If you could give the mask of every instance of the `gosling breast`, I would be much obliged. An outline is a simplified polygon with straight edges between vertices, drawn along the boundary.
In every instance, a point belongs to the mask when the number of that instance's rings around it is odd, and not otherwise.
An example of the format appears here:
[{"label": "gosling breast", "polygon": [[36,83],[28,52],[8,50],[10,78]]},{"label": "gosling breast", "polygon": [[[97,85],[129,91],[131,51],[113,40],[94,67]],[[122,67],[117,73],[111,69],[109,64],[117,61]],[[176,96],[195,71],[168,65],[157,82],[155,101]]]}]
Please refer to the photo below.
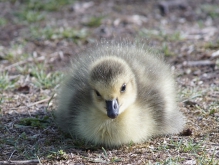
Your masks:
[{"label": "gosling breast", "polygon": [[139,143],[143,142],[152,136],[163,134],[179,133],[183,128],[184,122],[184,117],[177,107],[174,80],[168,65],[164,61],[162,57],[151,52],[142,45],[138,43],[119,43],[113,42],[111,43],[102,43],[77,57],[72,60],[72,66],[63,83],[59,97],[59,103],[58,108],[55,114],[58,126],[64,131],[76,137],[93,143],[110,147],[117,146],[130,143],[130,142]]}]

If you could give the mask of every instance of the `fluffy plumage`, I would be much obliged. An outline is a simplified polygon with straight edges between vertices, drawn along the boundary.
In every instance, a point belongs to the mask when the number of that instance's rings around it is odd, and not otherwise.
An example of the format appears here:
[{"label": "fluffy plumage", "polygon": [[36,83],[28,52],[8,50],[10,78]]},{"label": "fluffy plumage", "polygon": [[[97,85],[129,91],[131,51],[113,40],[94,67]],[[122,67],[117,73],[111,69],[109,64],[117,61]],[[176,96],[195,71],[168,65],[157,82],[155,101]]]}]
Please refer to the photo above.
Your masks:
[{"label": "fluffy plumage", "polygon": [[63,84],[59,98],[59,105],[56,114],[57,124],[63,131],[67,132],[76,137],[93,143],[111,147],[129,143],[131,142],[138,143],[143,142],[152,136],[163,134],[179,133],[183,128],[184,122],[184,117],[177,107],[176,100],[174,80],[168,65],[164,61],[162,57],[144,47],[142,44],[125,42],[121,43],[113,42],[109,43],[105,42],[100,44],[86,52],[74,58],[72,62],[71,71],[66,75],[66,79]]}]

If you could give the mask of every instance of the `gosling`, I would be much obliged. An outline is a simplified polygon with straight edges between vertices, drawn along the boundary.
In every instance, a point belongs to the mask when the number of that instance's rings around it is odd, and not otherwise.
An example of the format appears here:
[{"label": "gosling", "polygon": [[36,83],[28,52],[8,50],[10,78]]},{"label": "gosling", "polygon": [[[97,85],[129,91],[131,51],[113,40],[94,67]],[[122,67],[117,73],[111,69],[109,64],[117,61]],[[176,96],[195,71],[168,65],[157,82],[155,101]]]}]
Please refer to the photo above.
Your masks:
[{"label": "gosling", "polygon": [[174,80],[169,67],[161,56],[154,53],[139,43],[119,43],[113,42],[109,43],[105,42],[98,45],[89,51],[74,58],[72,62],[71,70],[67,75],[61,90],[59,100],[59,105],[55,114],[58,126],[65,132],[69,133],[75,137],[98,145],[102,145],[108,147],[114,147],[131,143],[141,143],[153,136],[164,134],[175,134],[182,131],[184,123],[184,117],[177,107]]}]

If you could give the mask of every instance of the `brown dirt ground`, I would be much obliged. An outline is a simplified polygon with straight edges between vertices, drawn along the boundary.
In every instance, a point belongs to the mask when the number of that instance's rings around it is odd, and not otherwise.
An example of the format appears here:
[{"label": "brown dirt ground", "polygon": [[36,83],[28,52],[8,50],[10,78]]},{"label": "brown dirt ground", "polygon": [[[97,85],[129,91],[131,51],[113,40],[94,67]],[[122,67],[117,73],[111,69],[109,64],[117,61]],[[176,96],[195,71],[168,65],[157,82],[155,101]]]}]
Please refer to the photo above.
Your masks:
[{"label": "brown dirt ground", "polygon": [[[207,160],[213,158],[216,165],[219,161],[219,68],[219,56],[211,55],[219,49],[219,13],[216,9],[216,17],[211,16],[209,10],[202,8],[204,4],[208,5],[219,6],[219,2],[215,0],[194,0],[183,5],[170,7],[163,15],[158,5],[162,1],[136,0],[114,0],[110,1],[102,0],[92,1],[91,6],[84,10],[82,8],[73,10],[75,3],[63,7],[57,11],[47,13],[46,18],[37,25],[42,28],[49,25],[57,27],[69,27],[77,29],[86,29],[89,35],[84,39],[74,42],[67,39],[47,39],[31,37],[28,23],[13,23],[14,16],[11,11],[19,10],[20,3],[0,2],[0,14],[8,19],[8,24],[0,28],[0,72],[6,71],[12,79],[17,76],[19,80],[18,85],[27,87],[28,92],[24,92],[19,86],[17,88],[1,91],[1,95],[4,100],[0,105],[1,114],[0,119],[0,160],[23,160],[39,158],[42,164],[100,164],[104,163],[113,164],[146,164],[160,162],[162,164],[170,158],[178,160],[179,164],[197,164],[201,162],[201,156],[210,164]],[[11,62],[4,59],[4,53],[11,48],[13,44],[18,44],[25,41],[25,45],[20,51],[29,55],[37,54],[37,57],[31,56],[36,60],[29,61],[32,65],[41,62],[48,66],[48,72],[62,71],[69,62],[69,59],[102,38],[128,38],[132,40],[142,39],[152,47],[157,48],[166,55],[166,59],[172,66],[179,89],[179,107],[187,118],[186,131],[180,135],[164,136],[154,138],[142,144],[126,146],[116,149],[108,149],[85,146],[65,137],[57,128],[53,122],[43,128],[31,127],[20,127],[19,120],[29,117],[36,117],[41,118],[48,116],[52,121],[51,112],[57,106],[54,98],[48,106],[48,102],[57,89],[42,89],[33,85],[30,73],[21,75],[12,64],[16,64],[21,66],[26,65],[27,61],[21,64],[16,63],[20,61]],[[102,17],[101,24],[96,27],[85,26],[86,20],[93,16]],[[193,150],[186,151],[185,146],[189,147],[189,141]],[[164,48],[164,43],[169,48],[167,53]],[[89,1],[80,1],[81,5]],[[181,38],[177,38],[177,34],[181,34]],[[56,151],[63,150],[63,154]]]}]

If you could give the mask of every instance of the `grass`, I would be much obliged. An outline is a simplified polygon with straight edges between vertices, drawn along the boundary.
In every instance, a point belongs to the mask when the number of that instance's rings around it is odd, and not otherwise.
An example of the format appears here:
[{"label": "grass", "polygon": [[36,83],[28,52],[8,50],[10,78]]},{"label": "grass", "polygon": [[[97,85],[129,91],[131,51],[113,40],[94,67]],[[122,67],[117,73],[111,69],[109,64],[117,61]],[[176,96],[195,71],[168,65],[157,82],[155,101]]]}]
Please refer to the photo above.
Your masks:
[{"label": "grass", "polygon": [[219,5],[206,4],[202,4],[200,9],[202,10],[198,12],[203,12],[207,14],[207,16],[209,16],[213,19],[217,18],[219,15]]},{"label": "grass", "polygon": [[202,144],[200,142],[199,144],[193,141],[195,140],[191,139],[186,139],[185,141],[181,140],[170,139],[169,142],[170,143],[164,143],[158,147],[158,150],[168,150],[166,151],[173,149],[177,150],[178,152],[185,153],[196,153],[196,152],[198,153],[201,149]]},{"label": "grass", "polygon": [[41,128],[46,128],[49,124],[49,116],[45,116],[42,118],[35,117],[33,118],[34,117],[30,118],[24,118],[20,120],[18,125],[16,125],[16,127],[20,127],[27,126]]},{"label": "grass", "polygon": [[25,10],[17,13],[15,13],[15,16],[17,16],[19,20],[20,21],[24,21],[28,23],[32,23],[41,21],[45,19],[46,15],[45,13],[38,11],[33,11]]},{"label": "grass", "polygon": [[174,56],[175,54],[170,50],[168,45],[164,42],[162,45],[161,52],[163,54],[165,55],[163,56]]},{"label": "grass", "polygon": [[[198,164],[212,164],[216,165],[218,162],[213,156],[209,156],[205,147],[204,148],[204,144],[205,140],[201,141],[195,142],[193,138],[189,138],[185,140],[177,140],[177,141],[172,139],[167,143],[161,145],[157,148],[161,151],[165,150],[166,152],[170,152],[170,156],[171,154],[171,150],[175,150],[175,152],[180,153],[186,153],[189,155],[187,156],[192,155],[192,160]],[[161,163],[162,164],[181,164],[180,162],[184,161],[187,159],[184,157],[179,157],[181,156],[171,158],[173,157],[168,158]],[[160,163],[156,163],[159,164],[161,164]]]},{"label": "grass", "polygon": [[[14,21],[19,24],[21,20],[23,24],[35,23],[44,20],[46,17],[47,13],[57,11],[64,6],[68,4],[73,4],[74,2],[74,0],[47,0],[43,1],[33,0],[24,1],[20,0],[11,0],[11,3],[18,3],[20,8],[20,10],[14,12],[15,17],[16,17],[19,19]],[[0,26],[1,24],[1,18],[0,20]]]},{"label": "grass", "polygon": [[44,11],[50,11],[50,12],[59,10],[62,6],[70,4],[73,4],[75,0],[49,0],[43,1],[33,0],[29,0],[31,1],[26,1],[28,2],[23,4],[25,4],[25,9],[27,10]]},{"label": "grass", "polygon": [[1,17],[0,18],[0,27],[3,26],[7,25],[7,20],[5,18]]},{"label": "grass", "polygon": [[51,88],[57,86],[57,83],[58,85],[63,77],[63,75],[62,73],[57,71],[53,73],[47,73],[46,70],[45,66],[41,64],[37,64],[39,65],[36,65],[32,67],[31,68],[30,74],[32,77],[33,82],[36,86],[40,88],[45,89]]},{"label": "grass", "polygon": [[65,160],[69,159],[68,158],[68,154],[66,153],[62,150],[58,150],[57,152],[50,152],[52,153],[48,155],[47,158],[50,159]]},{"label": "grass", "polygon": [[217,50],[219,47],[219,40],[217,39],[216,41],[212,41],[205,43],[204,48],[209,49]]},{"label": "grass", "polygon": [[101,22],[103,18],[101,17],[92,17],[89,19],[90,20],[85,23],[84,24],[89,27],[97,27],[101,25]]},{"label": "grass", "polygon": [[6,72],[0,72],[0,91],[11,89],[13,89],[15,86],[16,79],[10,79],[9,74]]},{"label": "grass", "polygon": [[149,30],[145,28],[142,28],[139,32],[139,36],[143,37],[156,39],[156,40],[169,42],[170,40],[171,42],[178,41],[182,41],[183,39],[183,38],[180,32],[176,31],[170,34],[171,33],[167,33],[163,30]]},{"label": "grass", "polygon": [[59,27],[61,28],[56,28],[47,26],[43,28],[33,27],[30,29],[31,33],[31,37],[33,38],[47,40],[55,40],[66,39],[75,42],[86,39],[88,35],[86,30],[84,29],[77,30],[69,27],[70,28]]},{"label": "grass", "polygon": [[[45,63],[39,63],[33,66],[34,62],[34,61],[31,55],[23,53],[21,52],[23,51],[21,47],[14,46],[14,48],[8,51],[4,57],[4,61],[5,60],[11,63],[15,63],[18,61],[23,61],[23,63],[21,66],[19,65],[11,68],[16,68],[17,72],[20,73],[18,76],[10,76],[7,71],[0,72],[0,89],[3,90],[11,89],[16,88],[20,86],[18,82],[18,81],[22,79],[22,76],[26,76],[28,73],[32,78],[32,83],[37,87],[42,89],[46,89],[51,88],[57,86],[60,82],[63,76],[62,72],[57,71],[53,73],[48,73],[47,70]],[[28,59],[32,59],[32,63],[28,63]],[[18,49],[20,53],[16,53]]]},{"label": "grass", "polygon": [[170,158],[172,157],[168,158],[162,162],[160,163],[155,163],[155,164],[159,165],[163,164],[161,165],[179,165],[182,159],[178,158]]},{"label": "grass", "polygon": [[21,60],[27,59],[28,58],[28,54],[27,53],[23,53],[23,50],[25,43],[20,43],[22,44],[13,44],[10,48],[6,48],[2,50],[3,55],[2,57],[3,59],[9,61],[7,62],[13,63],[17,62]]}]

